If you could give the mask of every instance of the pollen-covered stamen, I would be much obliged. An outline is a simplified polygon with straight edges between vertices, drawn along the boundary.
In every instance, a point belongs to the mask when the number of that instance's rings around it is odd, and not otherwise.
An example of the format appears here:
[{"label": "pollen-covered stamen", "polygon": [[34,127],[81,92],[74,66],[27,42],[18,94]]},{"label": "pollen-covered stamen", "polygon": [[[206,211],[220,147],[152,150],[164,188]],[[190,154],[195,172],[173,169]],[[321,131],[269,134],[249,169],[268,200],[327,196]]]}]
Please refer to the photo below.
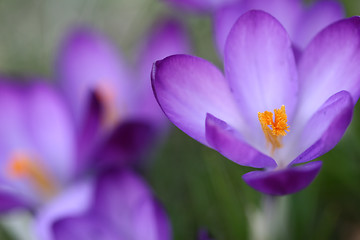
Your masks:
[{"label": "pollen-covered stamen", "polygon": [[289,131],[289,126],[287,124],[287,117],[284,104],[282,105],[280,109],[274,109],[274,114],[275,116],[273,120],[273,113],[268,111],[266,111],[262,113],[258,112],[258,117],[268,145],[271,146],[271,155],[273,155],[276,149],[281,148],[282,146],[281,141],[283,136],[285,136],[290,130]]},{"label": "pollen-covered stamen", "polygon": [[10,160],[9,169],[9,176],[19,178],[23,177],[30,181],[43,197],[49,198],[55,195],[58,190],[58,187],[53,179],[50,174],[46,171],[44,167],[42,166],[28,155],[27,154],[16,152]]}]

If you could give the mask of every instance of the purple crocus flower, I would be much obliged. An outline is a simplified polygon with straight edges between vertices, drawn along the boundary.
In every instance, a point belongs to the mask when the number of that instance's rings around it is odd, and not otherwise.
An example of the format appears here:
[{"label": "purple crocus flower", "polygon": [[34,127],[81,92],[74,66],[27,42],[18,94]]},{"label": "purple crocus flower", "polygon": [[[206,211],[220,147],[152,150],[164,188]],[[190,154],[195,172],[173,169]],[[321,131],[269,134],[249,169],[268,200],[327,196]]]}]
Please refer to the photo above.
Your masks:
[{"label": "purple crocus flower", "polygon": [[51,88],[44,83],[37,81],[33,83],[24,85],[2,81],[0,85],[0,109],[3,114],[0,120],[0,144],[1,170],[0,210],[4,211],[19,207],[34,210],[50,201],[62,191],[74,178],[74,165],[76,154],[75,129],[69,112],[63,99]]},{"label": "purple crocus flower", "polygon": [[229,159],[241,165],[258,168],[264,168],[265,171],[252,171],[242,177],[248,185],[261,192],[272,195],[282,195],[294,193],[308,186],[317,175],[322,165],[320,161],[307,163],[332,149],[341,138],[351,120],[354,103],[358,100],[360,92],[360,71],[359,67],[360,55],[360,17],[355,17],[339,21],[322,30],[310,43],[296,65],[290,39],[284,27],[273,17],[265,12],[254,10],[243,14],[234,25],[228,37],[225,49],[225,77],[215,66],[203,59],[186,55],[173,55],[155,63],[152,72],[152,84],[158,102],[169,119],[178,127],[194,139],[216,150]]},{"label": "purple crocus flower", "polygon": [[169,54],[184,53],[189,52],[189,43],[184,30],[176,21],[168,20],[159,23],[144,40],[138,50],[138,59],[132,69],[127,65],[112,43],[110,43],[106,37],[92,29],[86,28],[79,28],[72,31],[66,38],[60,49],[59,56],[57,60],[56,71],[60,85],[69,101],[79,131],[80,157],[84,162],[79,164],[81,169],[92,164],[97,155],[102,164],[129,164],[135,159],[139,159],[139,155],[149,146],[159,132],[163,131],[166,119],[157,104],[151,90],[150,77],[152,62]]},{"label": "purple crocus flower", "polygon": [[1,82],[0,91],[0,109],[4,113],[0,120],[0,142],[2,170],[0,174],[1,183],[0,198],[0,212],[8,211],[17,208],[31,209],[35,216],[35,221],[40,239],[72,239],[85,240],[92,236],[99,240],[118,239],[129,240],[142,239],[163,240],[170,239],[171,233],[169,223],[165,213],[153,196],[147,185],[135,174],[129,171],[121,170],[115,170],[86,178],[81,178],[77,175],[75,162],[77,149],[74,123],[63,98],[58,93],[45,83],[37,82],[26,85],[7,82]]},{"label": "purple crocus flower", "polygon": [[68,192],[49,205],[40,212],[37,218],[36,227],[40,237],[44,240],[85,240],[89,239],[108,240],[141,240],[145,239],[152,240],[166,240],[171,239],[171,229],[163,209],[156,200],[146,184],[140,177],[130,171],[126,171],[112,170],[114,171],[102,173],[97,179],[95,184],[91,181],[85,181],[69,190]]},{"label": "purple crocus flower", "polygon": [[251,9],[263,10],[269,13],[279,20],[288,32],[296,50],[301,52],[318,32],[330,24],[341,19],[345,16],[343,8],[339,2],[332,0],[321,0],[308,6],[304,5],[303,1],[299,0],[245,0],[243,1],[238,1],[233,4],[224,5],[216,10],[213,15],[214,28],[215,34],[215,39],[219,53],[222,55],[225,47],[225,43],[232,26],[236,21],[240,15]]}]

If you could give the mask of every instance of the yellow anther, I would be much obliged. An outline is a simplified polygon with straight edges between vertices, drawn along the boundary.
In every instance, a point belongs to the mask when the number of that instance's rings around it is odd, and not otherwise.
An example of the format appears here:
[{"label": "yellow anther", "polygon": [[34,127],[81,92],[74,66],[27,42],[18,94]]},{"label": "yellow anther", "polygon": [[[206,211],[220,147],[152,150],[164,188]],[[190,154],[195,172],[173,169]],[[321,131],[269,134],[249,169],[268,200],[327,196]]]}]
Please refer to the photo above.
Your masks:
[{"label": "yellow anther", "polygon": [[258,117],[268,145],[271,145],[271,155],[273,155],[276,149],[282,147],[281,141],[282,137],[286,135],[290,130],[289,131],[289,126],[287,124],[287,117],[284,104],[282,105],[280,109],[274,109],[274,114],[275,116],[273,121],[273,113],[268,111],[266,111],[262,113],[258,112]]},{"label": "yellow anther", "polygon": [[26,177],[43,196],[43,197],[48,198],[52,197],[58,190],[57,186],[50,175],[45,170],[42,166],[28,155],[26,154],[17,152],[13,156],[10,161],[9,170],[9,175],[18,178],[22,177]]}]

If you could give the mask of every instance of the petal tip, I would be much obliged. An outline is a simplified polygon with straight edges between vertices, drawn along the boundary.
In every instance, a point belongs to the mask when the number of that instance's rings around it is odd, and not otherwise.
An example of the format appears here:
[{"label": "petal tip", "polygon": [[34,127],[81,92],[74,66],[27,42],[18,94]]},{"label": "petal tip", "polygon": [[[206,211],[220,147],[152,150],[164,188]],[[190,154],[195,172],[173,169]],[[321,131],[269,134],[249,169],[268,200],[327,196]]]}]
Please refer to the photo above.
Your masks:
[{"label": "petal tip", "polygon": [[315,178],[318,174],[322,166],[322,162],[316,161],[303,165],[294,167],[290,167],[285,169],[275,171],[271,170],[267,171],[256,171],[250,172],[242,176],[244,181],[251,187],[260,192],[270,195],[277,196],[281,196],[295,193],[303,189],[309,185]]}]

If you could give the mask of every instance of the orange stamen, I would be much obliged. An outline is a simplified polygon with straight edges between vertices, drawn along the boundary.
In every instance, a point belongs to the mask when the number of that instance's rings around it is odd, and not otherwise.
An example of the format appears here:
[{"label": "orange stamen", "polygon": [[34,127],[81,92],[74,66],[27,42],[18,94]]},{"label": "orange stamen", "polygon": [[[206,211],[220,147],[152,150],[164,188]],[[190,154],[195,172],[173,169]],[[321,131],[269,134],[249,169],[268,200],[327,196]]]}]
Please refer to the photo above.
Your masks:
[{"label": "orange stamen", "polygon": [[29,179],[34,185],[37,189],[44,197],[49,198],[54,195],[57,191],[58,187],[57,186],[51,177],[40,164],[29,157],[29,155],[22,153],[15,153],[10,162],[9,171],[10,176],[18,178],[25,177]]},{"label": "orange stamen", "polygon": [[282,105],[280,109],[274,109],[274,111],[275,117],[273,121],[273,113],[268,111],[266,111],[262,113],[258,112],[258,117],[268,145],[271,145],[271,155],[273,155],[276,149],[280,148],[282,147],[281,140],[283,136],[287,135],[286,131],[287,132],[289,132],[289,125],[287,125],[287,117],[284,104]]}]

